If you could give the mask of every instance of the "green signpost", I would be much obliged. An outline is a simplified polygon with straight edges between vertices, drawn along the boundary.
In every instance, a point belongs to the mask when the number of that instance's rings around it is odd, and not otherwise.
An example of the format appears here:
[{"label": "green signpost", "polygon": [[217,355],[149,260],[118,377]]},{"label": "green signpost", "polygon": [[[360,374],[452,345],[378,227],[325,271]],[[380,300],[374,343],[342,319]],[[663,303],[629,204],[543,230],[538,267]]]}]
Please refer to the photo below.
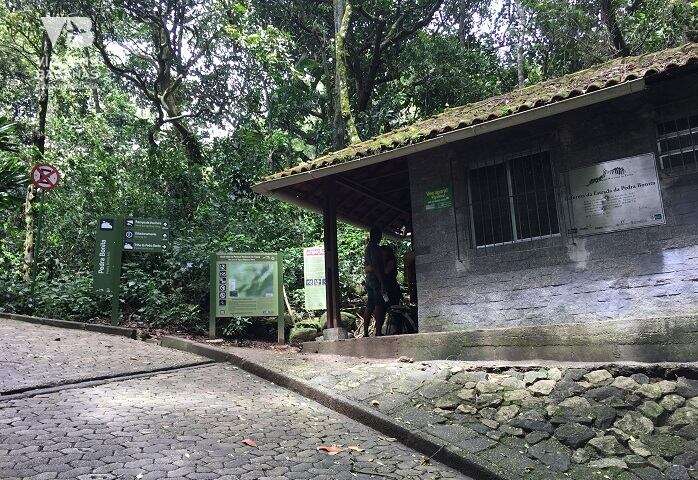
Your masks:
[{"label": "green signpost", "polygon": [[166,251],[170,248],[170,225],[168,220],[125,218],[124,225],[123,248],[126,251],[158,253],[162,253]]},{"label": "green signpost", "polygon": [[210,298],[209,337],[216,338],[216,319],[235,316],[254,317],[277,316],[278,338],[279,343],[284,343],[284,336],[283,273],[280,253],[223,253],[212,254],[210,261]]},{"label": "green signpost", "polygon": [[169,249],[170,235],[170,222],[166,220],[124,218],[119,216],[101,216],[97,224],[94,267],[93,276],[93,285],[95,290],[110,292],[111,300],[111,322],[114,326],[120,322],[119,301],[122,252],[127,251],[160,253]]},{"label": "green signpost", "polygon": [[104,216],[99,219],[96,232],[95,263],[93,276],[94,288],[99,291],[108,291],[111,295],[111,324],[118,324],[119,314],[119,304],[118,304],[120,284],[122,244],[121,246],[122,218],[117,216]]},{"label": "green signpost", "polygon": [[444,187],[434,190],[426,191],[425,196],[425,210],[429,211],[432,210],[436,210],[452,207],[452,192],[450,187]]}]

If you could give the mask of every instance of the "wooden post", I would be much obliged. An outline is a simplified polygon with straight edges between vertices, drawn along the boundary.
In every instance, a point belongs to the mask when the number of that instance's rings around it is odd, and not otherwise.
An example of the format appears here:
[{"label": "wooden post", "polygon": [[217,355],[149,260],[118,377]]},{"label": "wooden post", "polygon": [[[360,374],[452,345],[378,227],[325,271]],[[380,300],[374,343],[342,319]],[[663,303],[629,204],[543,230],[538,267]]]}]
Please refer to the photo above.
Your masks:
[{"label": "wooden post", "polygon": [[324,197],[323,216],[326,288],[327,323],[326,328],[335,328],[339,326],[340,305],[339,298],[338,260],[337,243],[336,193],[336,186],[333,180],[326,180],[324,191]]},{"label": "wooden post", "polygon": [[219,291],[217,281],[218,276],[217,271],[218,265],[216,253],[210,255],[209,261],[210,277],[210,283],[209,288],[210,292],[209,311],[209,323],[208,334],[210,339],[216,339],[216,313],[217,309],[216,306],[219,300]]},{"label": "wooden post", "polygon": [[[283,269],[283,265],[281,253],[277,253],[277,272],[278,276],[277,281],[277,302],[278,306],[277,325],[277,343],[282,346],[285,342],[285,311],[284,292]],[[290,311],[288,313],[290,316]]]}]

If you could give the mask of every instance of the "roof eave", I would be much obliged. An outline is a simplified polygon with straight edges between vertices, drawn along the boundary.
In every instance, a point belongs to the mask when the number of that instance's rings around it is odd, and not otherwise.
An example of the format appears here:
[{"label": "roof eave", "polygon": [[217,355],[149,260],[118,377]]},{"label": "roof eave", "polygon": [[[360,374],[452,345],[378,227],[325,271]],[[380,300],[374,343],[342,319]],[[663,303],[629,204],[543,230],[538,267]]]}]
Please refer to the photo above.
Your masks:
[{"label": "roof eave", "polygon": [[252,188],[256,193],[267,194],[279,189],[378,163],[410,155],[454,142],[527,123],[544,118],[642,91],[645,87],[645,79],[641,78],[617,85],[594,91],[549,104],[482,123],[448,132],[431,139],[376,154],[345,162],[255,184]]}]

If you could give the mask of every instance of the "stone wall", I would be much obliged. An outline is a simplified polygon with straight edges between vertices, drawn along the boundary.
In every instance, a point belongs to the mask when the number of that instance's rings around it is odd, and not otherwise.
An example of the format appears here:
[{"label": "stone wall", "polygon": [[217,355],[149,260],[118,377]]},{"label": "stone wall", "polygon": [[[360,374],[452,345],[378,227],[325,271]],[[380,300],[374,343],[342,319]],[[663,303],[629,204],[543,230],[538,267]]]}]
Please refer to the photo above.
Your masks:
[{"label": "stone wall", "polygon": [[[420,306],[420,332],[527,325],[688,316],[698,315],[698,172],[670,175],[660,171],[660,181],[667,225],[583,237],[572,235],[568,201],[567,174],[569,170],[605,161],[656,151],[656,122],[664,115],[698,113],[698,74],[647,86],[645,91],[618,99],[419,154],[409,160],[409,165]],[[467,165],[491,163],[537,150],[549,150],[555,176],[560,235],[493,249],[473,249],[466,185]],[[453,188],[454,208],[425,211],[424,192],[449,185]]]}]

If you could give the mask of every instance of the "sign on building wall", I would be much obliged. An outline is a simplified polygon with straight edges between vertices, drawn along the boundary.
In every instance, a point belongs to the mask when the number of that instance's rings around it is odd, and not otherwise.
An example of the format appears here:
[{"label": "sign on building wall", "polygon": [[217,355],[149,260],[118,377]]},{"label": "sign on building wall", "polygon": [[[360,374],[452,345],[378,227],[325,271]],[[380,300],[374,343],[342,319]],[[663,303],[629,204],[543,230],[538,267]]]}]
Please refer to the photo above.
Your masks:
[{"label": "sign on building wall", "polygon": [[223,317],[242,316],[246,317],[267,316],[279,316],[281,292],[280,283],[280,256],[276,253],[219,253],[214,257],[211,289],[216,292],[215,297],[215,317]]},{"label": "sign on building wall", "polygon": [[573,220],[573,227],[579,235],[595,234],[655,225],[664,224],[665,220],[660,188],[654,154],[649,153],[637,156],[610,161],[570,171],[569,178]]},{"label": "sign on building wall", "polygon": [[425,196],[425,210],[428,211],[452,207],[452,192],[450,187],[444,187],[442,188],[426,191]]},{"label": "sign on building wall", "polygon": [[304,290],[305,306],[306,310],[322,310],[326,309],[326,282],[325,271],[324,248],[321,246],[304,248]]}]

